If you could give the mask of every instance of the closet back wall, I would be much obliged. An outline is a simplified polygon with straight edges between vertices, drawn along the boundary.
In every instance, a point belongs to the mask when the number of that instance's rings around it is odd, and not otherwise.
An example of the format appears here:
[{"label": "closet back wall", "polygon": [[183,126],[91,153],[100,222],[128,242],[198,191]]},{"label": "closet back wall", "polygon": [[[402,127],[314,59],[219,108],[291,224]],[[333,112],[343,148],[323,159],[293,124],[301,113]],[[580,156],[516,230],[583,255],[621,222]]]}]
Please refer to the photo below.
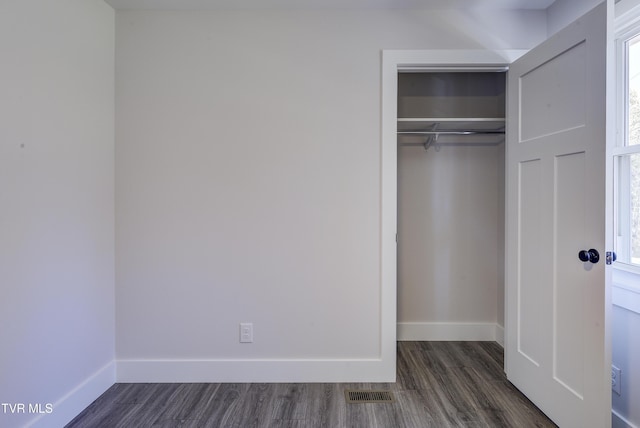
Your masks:
[{"label": "closet back wall", "polygon": [[399,231],[398,256],[398,305],[399,339],[408,340],[491,340],[498,325],[503,326],[504,257],[504,144],[491,147],[442,147],[437,153],[433,147],[426,151],[418,146],[399,149],[398,200]]},{"label": "closet back wall", "polygon": [[[268,360],[280,365],[269,373],[273,380],[346,380],[362,366],[372,379],[378,374],[370,362],[381,356],[380,275],[380,57],[382,49],[526,49],[546,39],[545,11],[428,11],[340,10],[306,11],[202,11],[118,11],[116,18],[116,284],[118,380],[166,380],[165,373],[154,369],[154,361],[219,361],[225,380],[257,378],[262,374],[230,363]],[[327,377],[320,371],[293,370],[300,361],[329,362],[337,359],[350,360],[350,370]],[[238,323],[254,323],[254,343],[239,344]],[[192,369],[191,379],[211,380],[219,374]]]}]

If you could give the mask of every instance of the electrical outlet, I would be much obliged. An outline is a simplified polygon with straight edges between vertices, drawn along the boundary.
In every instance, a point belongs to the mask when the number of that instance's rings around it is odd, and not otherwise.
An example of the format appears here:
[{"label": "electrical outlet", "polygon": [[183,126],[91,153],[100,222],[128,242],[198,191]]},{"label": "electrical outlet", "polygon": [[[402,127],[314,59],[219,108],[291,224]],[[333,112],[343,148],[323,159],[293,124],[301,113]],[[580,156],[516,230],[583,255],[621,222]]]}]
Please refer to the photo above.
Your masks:
[{"label": "electrical outlet", "polygon": [[252,343],[253,341],[253,324],[251,323],[240,323],[240,342],[243,343]]},{"label": "electrical outlet", "polygon": [[611,381],[612,389],[616,394],[621,395],[621,370],[617,367],[614,365],[612,365],[611,377]]}]

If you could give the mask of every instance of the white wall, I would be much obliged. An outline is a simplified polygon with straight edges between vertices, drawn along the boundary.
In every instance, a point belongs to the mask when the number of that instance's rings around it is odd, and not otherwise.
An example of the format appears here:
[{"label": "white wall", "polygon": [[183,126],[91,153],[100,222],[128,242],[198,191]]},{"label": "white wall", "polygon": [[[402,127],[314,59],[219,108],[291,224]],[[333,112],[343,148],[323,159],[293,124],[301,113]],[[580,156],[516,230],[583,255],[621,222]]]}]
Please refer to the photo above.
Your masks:
[{"label": "white wall", "polygon": [[635,427],[640,427],[640,390],[640,343],[637,339],[640,331],[640,313],[617,306],[614,306],[612,319],[613,329],[612,335],[613,343],[612,361],[615,366],[621,369],[621,394],[612,393],[612,406],[614,413],[614,427],[626,427],[625,421]]},{"label": "white wall", "polygon": [[489,147],[444,146],[437,151],[431,147],[426,153],[422,147],[401,147],[398,154],[398,305],[399,337],[406,340],[493,340],[499,320],[498,307],[499,293],[504,294],[503,276],[498,257],[504,254],[504,221],[499,222],[504,211],[504,197],[499,180],[504,178],[504,145]]},{"label": "white wall", "polygon": [[38,422],[43,426],[62,426],[114,382],[114,188],[113,177],[114,11],[100,0],[5,0],[0,6],[0,154],[0,276],[2,295],[0,302],[0,402],[25,405],[25,413],[11,414],[8,408],[0,408],[0,427],[22,426],[41,415],[28,412],[30,403],[47,412],[46,404],[52,404],[52,413],[43,415]]},{"label": "white wall", "polygon": [[592,9],[604,0],[557,0],[547,9],[548,29],[548,35],[551,36],[572,22]]},{"label": "white wall", "polygon": [[[545,12],[393,11],[340,11],[117,12],[116,106],[116,223],[117,353],[120,380],[241,379],[284,380],[341,380],[379,377],[374,362],[380,355],[380,49],[529,48],[546,38]],[[255,343],[238,344],[238,322],[254,322]],[[328,372],[318,369],[335,360],[346,362]],[[266,361],[275,364],[266,375],[256,369]],[[195,358],[203,364],[189,364]]]}]

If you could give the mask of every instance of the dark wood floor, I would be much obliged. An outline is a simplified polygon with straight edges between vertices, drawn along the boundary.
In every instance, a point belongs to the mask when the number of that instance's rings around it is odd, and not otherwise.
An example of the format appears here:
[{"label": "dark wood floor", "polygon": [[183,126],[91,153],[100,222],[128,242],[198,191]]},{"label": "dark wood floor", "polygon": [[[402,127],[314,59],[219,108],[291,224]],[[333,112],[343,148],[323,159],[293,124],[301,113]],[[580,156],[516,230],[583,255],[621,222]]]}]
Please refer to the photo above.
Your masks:
[{"label": "dark wood floor", "polygon": [[[394,428],[407,427],[556,427],[553,423],[506,380],[503,371],[503,352],[501,347],[491,342],[398,342],[397,379],[396,384],[264,384],[115,384],[66,426],[69,428],[88,427],[108,428],[113,427],[239,427],[332,427]],[[394,403],[346,404],[345,389],[381,389],[390,391],[395,399]]]}]

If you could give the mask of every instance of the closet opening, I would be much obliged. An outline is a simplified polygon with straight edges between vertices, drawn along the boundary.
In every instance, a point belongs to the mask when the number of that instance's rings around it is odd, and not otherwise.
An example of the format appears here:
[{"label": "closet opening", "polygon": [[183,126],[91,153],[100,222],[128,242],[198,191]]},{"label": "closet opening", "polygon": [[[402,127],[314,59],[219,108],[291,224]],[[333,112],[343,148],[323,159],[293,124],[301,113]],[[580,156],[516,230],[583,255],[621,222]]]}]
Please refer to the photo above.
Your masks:
[{"label": "closet opening", "polygon": [[446,340],[497,341],[502,344],[504,335],[504,239],[505,211],[505,132],[506,70],[477,71],[455,70],[398,72],[397,104],[397,340]]}]

